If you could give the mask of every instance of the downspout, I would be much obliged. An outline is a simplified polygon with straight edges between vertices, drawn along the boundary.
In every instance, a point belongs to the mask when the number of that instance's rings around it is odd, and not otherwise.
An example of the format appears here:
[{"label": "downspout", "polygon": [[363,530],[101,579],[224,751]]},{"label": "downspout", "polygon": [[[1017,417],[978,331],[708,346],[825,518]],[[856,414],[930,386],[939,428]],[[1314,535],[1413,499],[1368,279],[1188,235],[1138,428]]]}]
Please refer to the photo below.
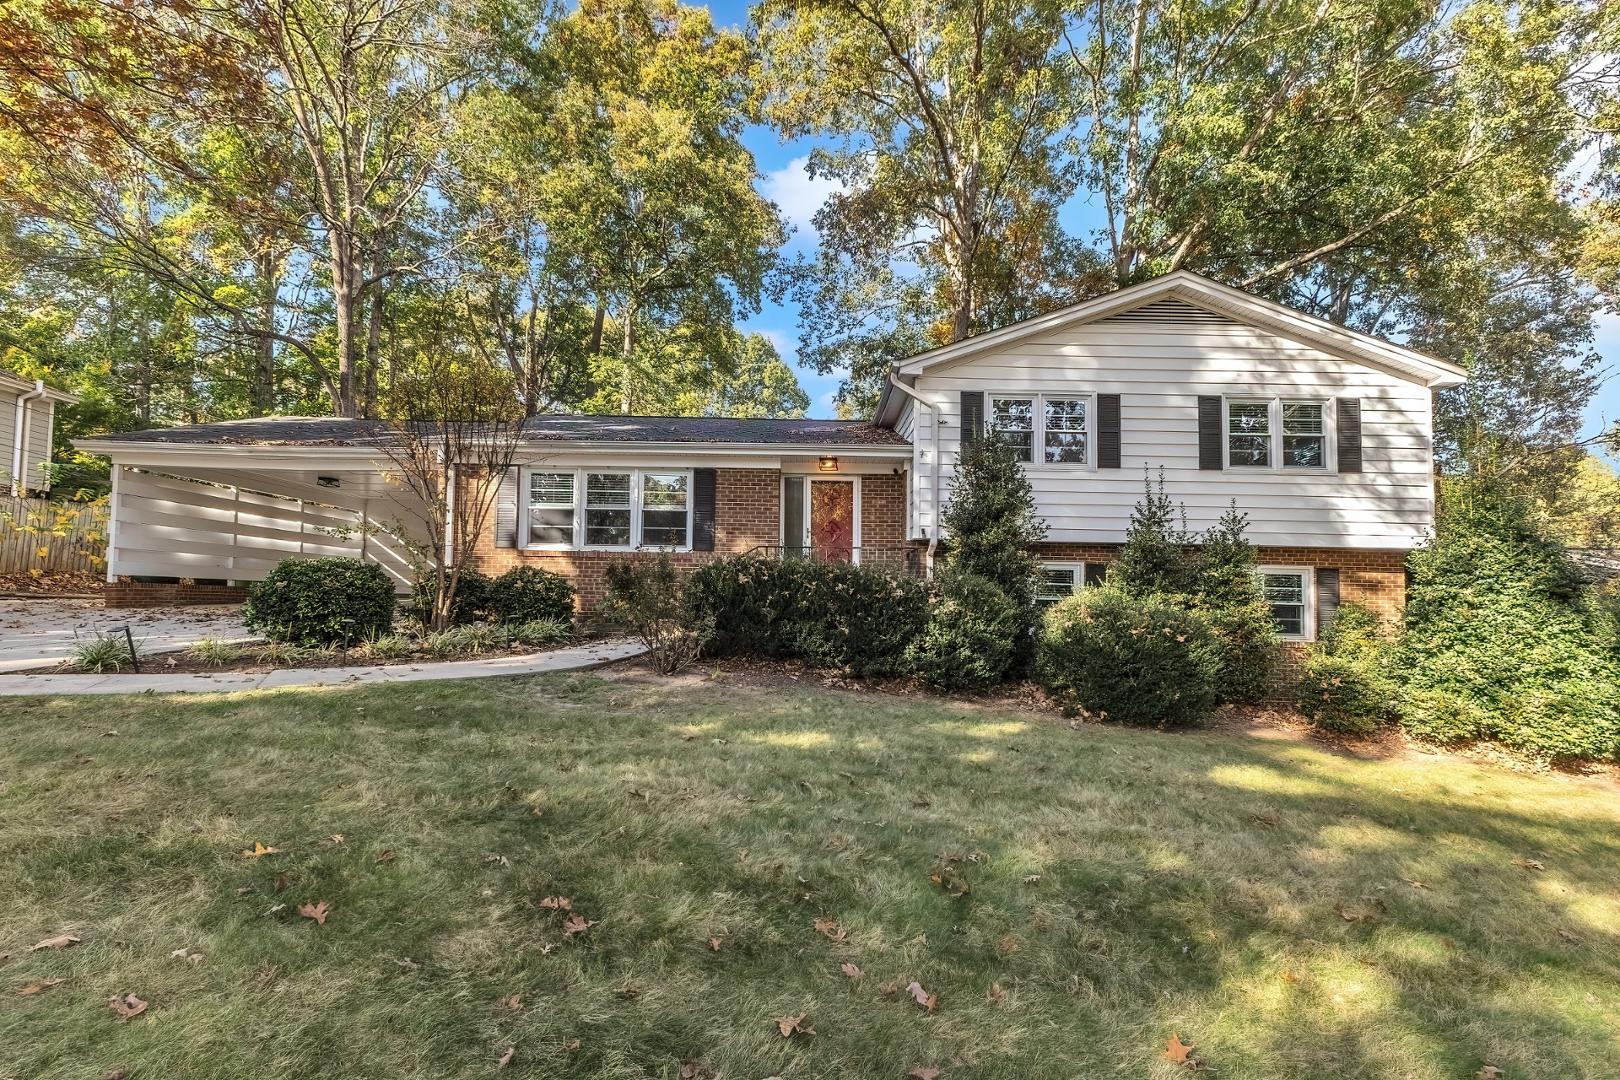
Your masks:
[{"label": "downspout", "polygon": [[932,577],[935,558],[940,536],[941,423],[938,405],[926,399],[898,380],[890,373],[888,384],[912,399],[921,406],[928,409],[931,417],[932,456],[931,461],[931,522],[927,550],[927,574]]},{"label": "downspout", "polygon": [[35,388],[19,396],[16,401],[12,474],[13,495],[20,497],[26,494],[27,484],[25,456],[31,422],[32,410],[27,408],[27,403],[45,398],[46,388],[42,380],[36,380]]}]

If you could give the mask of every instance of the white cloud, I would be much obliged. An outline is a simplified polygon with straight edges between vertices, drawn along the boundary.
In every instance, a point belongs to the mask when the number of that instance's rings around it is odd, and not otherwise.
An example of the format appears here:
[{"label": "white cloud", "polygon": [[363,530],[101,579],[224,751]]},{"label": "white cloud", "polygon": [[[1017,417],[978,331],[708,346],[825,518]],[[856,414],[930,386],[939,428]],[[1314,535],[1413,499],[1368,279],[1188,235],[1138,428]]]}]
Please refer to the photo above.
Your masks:
[{"label": "white cloud", "polygon": [[778,206],[788,224],[797,231],[796,242],[811,246],[815,243],[814,215],[830,194],[841,189],[839,182],[826,178],[811,178],[807,172],[808,155],[792,159],[785,167],[765,173],[763,194]]}]

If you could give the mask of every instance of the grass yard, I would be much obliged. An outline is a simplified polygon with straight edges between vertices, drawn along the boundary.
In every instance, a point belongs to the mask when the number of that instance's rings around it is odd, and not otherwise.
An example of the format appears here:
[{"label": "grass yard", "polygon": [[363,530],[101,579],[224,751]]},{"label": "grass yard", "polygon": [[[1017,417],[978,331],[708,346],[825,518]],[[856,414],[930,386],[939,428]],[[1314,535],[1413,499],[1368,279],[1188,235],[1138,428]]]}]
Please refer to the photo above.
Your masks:
[{"label": "grass yard", "polygon": [[[1033,713],[721,677],[670,682],[615,674],[193,698],[0,700],[0,1010],[0,1078],[145,1078],[766,1077],[1020,1078],[1185,1076],[1161,1055],[1174,1033],[1219,1077],[1451,1077],[1620,1077],[1620,791],[1607,781],[1523,775],[1440,756],[1361,761],[1280,736],[1079,728]],[[121,1021],[107,1000],[127,993],[149,1007]],[[774,1018],[800,1016],[814,1034],[781,1035]],[[60,933],[83,939],[67,949],[29,949]],[[297,912],[325,901],[324,926]],[[545,897],[568,897],[573,912],[545,908]],[[240,853],[258,843],[281,850],[252,859]],[[938,996],[930,1012],[906,988]],[[566,934],[571,913],[592,925]]]}]

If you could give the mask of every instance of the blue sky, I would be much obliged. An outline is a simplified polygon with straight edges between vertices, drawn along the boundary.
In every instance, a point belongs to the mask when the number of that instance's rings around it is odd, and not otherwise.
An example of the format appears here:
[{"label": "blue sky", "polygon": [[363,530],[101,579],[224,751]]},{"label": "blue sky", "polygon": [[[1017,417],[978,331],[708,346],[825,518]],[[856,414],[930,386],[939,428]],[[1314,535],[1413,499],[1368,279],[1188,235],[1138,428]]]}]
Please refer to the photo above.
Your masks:
[{"label": "blue sky", "polygon": [[[815,143],[806,139],[784,143],[770,129],[755,127],[746,132],[745,141],[755,156],[762,175],[761,191],[780,207],[794,232],[786,252],[790,256],[815,250],[816,235],[811,219],[831,188],[824,182],[812,181],[804,172],[805,159]],[[812,402],[810,415],[821,418],[834,415],[832,399],[840,379],[835,375],[824,375],[798,366],[796,356],[799,331],[797,308],[790,304],[770,304],[745,327],[771,337],[783,357],[793,364]],[[1587,434],[1593,434],[1620,417],[1620,370],[1616,371],[1587,409]],[[1596,346],[1609,367],[1620,369],[1620,316],[1607,315],[1600,322]],[[1095,226],[1094,208],[1077,201],[1065,209],[1066,224],[1072,231],[1084,232]],[[728,1],[708,5],[718,23],[741,26],[746,19],[746,4]]]}]

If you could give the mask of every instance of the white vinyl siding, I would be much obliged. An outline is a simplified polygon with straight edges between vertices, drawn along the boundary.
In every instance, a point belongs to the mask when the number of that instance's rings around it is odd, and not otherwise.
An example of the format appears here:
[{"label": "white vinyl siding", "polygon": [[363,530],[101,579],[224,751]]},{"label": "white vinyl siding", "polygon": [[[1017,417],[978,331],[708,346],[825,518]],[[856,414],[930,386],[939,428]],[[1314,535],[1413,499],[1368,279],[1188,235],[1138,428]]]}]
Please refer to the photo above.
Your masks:
[{"label": "white vinyl siding", "polygon": [[[1121,469],[1029,469],[1028,474],[1052,543],[1120,543],[1143,488],[1144,466],[1156,477],[1162,465],[1169,497],[1186,507],[1189,527],[1200,530],[1212,524],[1233,500],[1249,516],[1251,541],[1261,545],[1407,549],[1416,545],[1433,526],[1430,389],[1385,371],[1338,357],[1259,329],[1233,323],[1185,325],[1110,318],[1013,345],[920,375],[915,389],[938,407],[942,419],[940,496],[947,499],[961,431],[960,396],[964,390],[998,397],[1121,394]],[[1201,394],[1233,400],[1332,402],[1344,396],[1360,401],[1364,468],[1358,475],[1299,468],[1199,470],[1197,400]],[[933,522],[931,479],[932,414],[919,408],[914,416],[916,535],[925,537]],[[1331,406],[1323,417],[1331,431]]]}]

